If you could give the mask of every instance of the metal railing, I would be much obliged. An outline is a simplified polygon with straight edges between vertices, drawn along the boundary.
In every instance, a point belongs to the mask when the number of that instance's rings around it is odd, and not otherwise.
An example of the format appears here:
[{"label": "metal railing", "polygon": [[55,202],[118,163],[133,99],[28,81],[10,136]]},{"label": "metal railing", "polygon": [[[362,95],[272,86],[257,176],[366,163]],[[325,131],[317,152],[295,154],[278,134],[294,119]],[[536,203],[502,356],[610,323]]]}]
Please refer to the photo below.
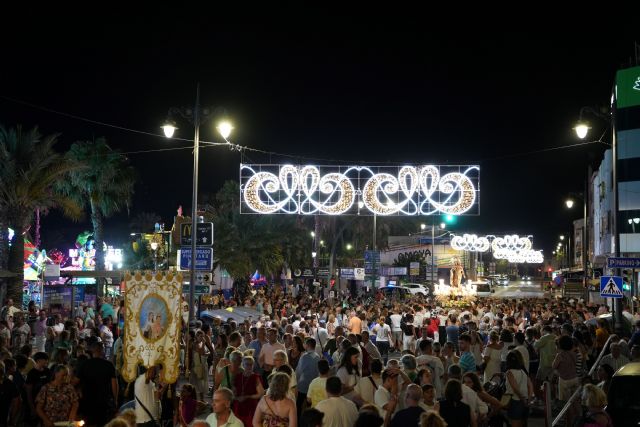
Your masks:
[{"label": "metal railing", "polygon": [[[580,385],[576,391],[572,395],[559,413],[555,418],[551,424],[551,427],[555,427],[559,425],[569,409],[574,403],[576,399],[578,399],[582,392],[582,385]],[[595,362],[588,373],[587,378],[592,378],[593,374],[600,364],[601,360],[609,346],[610,342],[614,335],[610,335],[597,358]],[[545,402],[545,411],[547,414],[551,414],[551,404],[550,399]]]}]

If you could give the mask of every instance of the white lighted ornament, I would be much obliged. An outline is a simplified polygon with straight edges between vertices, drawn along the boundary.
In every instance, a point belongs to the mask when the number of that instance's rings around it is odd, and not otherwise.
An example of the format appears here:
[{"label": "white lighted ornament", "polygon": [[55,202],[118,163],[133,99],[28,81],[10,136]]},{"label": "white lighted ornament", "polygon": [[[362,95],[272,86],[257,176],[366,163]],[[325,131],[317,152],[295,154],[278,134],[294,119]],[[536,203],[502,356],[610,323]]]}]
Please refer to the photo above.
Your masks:
[{"label": "white lighted ornament", "polygon": [[463,234],[462,236],[456,235],[452,237],[450,244],[451,247],[456,250],[478,252],[485,252],[489,250],[490,246],[489,239],[485,236],[479,237],[474,234]]},{"label": "white lighted ornament", "polygon": [[[338,215],[347,213],[357,201],[359,215],[366,207],[366,212],[377,215],[429,215],[437,213],[460,215],[477,206],[479,174],[479,166],[428,166],[380,167],[352,166],[348,167],[275,165],[241,165],[241,178],[242,208],[246,206],[254,213],[317,214]],[[321,170],[334,169],[324,175]]]}]

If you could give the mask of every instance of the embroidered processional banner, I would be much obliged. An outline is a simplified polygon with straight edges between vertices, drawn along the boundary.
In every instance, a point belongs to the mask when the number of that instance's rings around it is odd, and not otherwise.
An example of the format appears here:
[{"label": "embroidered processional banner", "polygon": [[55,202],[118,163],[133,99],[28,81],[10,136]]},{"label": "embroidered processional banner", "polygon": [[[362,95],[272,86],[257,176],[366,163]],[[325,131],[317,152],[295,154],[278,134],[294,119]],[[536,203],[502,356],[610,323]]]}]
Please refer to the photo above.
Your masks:
[{"label": "embroidered processional banner", "polygon": [[179,374],[181,319],[182,274],[166,273],[137,272],[133,275],[127,273],[125,277],[125,332],[123,345],[124,359],[122,375],[127,382],[133,382],[137,377],[137,368],[139,364],[148,367],[162,364],[161,378],[163,382],[173,383],[177,381]]}]

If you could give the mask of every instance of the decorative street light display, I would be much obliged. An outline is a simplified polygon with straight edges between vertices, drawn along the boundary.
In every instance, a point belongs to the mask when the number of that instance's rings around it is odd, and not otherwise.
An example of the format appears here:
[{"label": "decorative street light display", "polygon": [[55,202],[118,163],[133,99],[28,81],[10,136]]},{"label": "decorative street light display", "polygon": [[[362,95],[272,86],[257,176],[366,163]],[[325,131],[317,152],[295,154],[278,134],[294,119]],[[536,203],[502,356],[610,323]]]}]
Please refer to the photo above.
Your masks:
[{"label": "decorative street light display", "polygon": [[358,214],[393,216],[407,216],[443,214],[450,215],[480,215],[479,188],[480,171],[478,166],[438,166],[434,165],[418,166],[373,167],[361,166],[334,166],[254,165],[240,164],[241,213],[275,214],[340,215]]},{"label": "decorative street light display", "polygon": [[482,236],[478,236],[474,234],[463,234],[462,236],[458,235],[453,236],[450,242],[451,248],[459,251],[480,252],[486,252],[492,250],[495,259],[505,259],[512,263],[541,263],[545,261],[541,251],[533,250],[530,236],[508,235],[501,237],[492,235]]}]

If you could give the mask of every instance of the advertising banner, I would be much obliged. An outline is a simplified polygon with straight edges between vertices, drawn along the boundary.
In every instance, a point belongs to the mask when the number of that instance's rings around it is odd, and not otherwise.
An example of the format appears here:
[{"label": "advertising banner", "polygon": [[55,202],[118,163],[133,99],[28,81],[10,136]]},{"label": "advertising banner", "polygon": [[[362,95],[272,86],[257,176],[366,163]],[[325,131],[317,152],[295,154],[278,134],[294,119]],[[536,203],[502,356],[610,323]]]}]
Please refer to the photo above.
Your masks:
[{"label": "advertising banner", "polygon": [[72,295],[73,291],[70,286],[44,286],[43,293],[43,308],[51,315],[60,314],[64,317],[69,317],[72,309]]}]

